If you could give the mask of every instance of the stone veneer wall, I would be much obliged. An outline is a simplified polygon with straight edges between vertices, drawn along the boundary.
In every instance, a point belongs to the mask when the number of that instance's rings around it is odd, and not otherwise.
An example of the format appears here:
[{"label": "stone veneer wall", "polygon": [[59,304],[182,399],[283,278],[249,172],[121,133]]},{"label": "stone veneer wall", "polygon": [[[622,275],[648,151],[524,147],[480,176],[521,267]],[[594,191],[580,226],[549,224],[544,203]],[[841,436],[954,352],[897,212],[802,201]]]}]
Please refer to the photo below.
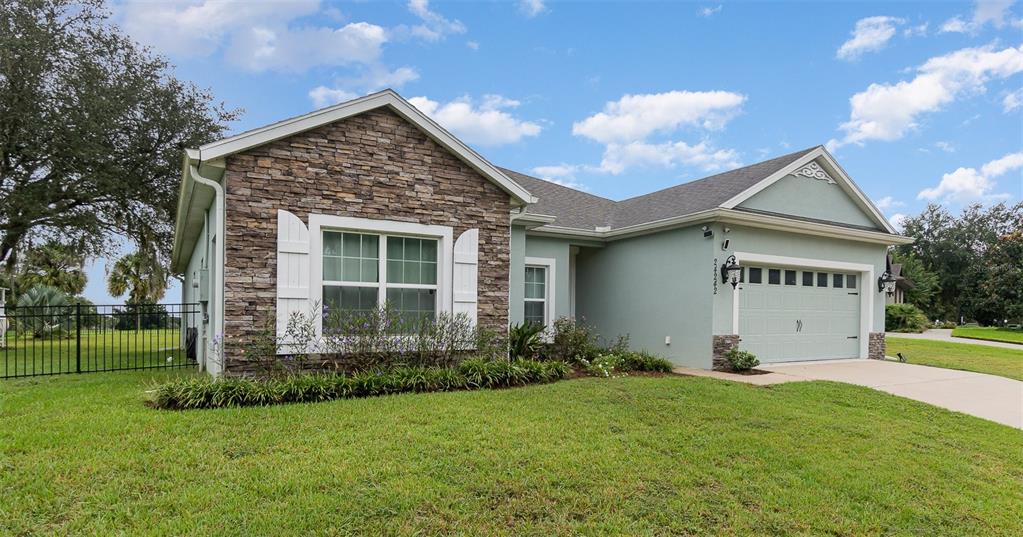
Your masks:
[{"label": "stone veneer wall", "polygon": [[868,346],[868,359],[876,359],[883,360],[886,355],[886,351],[885,332],[875,332],[869,333]]},{"label": "stone veneer wall", "polygon": [[511,201],[509,195],[421,132],[418,128],[389,110],[377,109],[228,157],[226,164],[226,202],[225,329],[228,345],[225,368],[231,373],[241,373],[254,368],[239,351],[240,344],[267,326],[276,306],[276,210],[288,210],[308,224],[308,214],[314,213],[452,226],[455,239],[467,229],[479,228],[479,274],[478,317],[480,325],[504,332],[508,322]]},{"label": "stone veneer wall", "polygon": [[712,352],[712,370],[726,371],[731,369],[730,365],[725,356],[730,350],[738,347],[740,337],[737,335],[713,335]]}]

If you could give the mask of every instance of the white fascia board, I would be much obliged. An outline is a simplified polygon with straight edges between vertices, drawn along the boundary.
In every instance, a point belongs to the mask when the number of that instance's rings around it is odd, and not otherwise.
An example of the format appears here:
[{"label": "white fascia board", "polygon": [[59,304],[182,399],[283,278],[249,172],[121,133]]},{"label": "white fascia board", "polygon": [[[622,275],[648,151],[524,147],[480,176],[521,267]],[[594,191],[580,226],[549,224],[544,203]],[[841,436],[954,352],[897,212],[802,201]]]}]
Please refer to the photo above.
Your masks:
[{"label": "white fascia board", "polygon": [[778,181],[819,157],[831,168],[832,175],[837,177],[839,186],[847,193],[852,195],[857,205],[871,215],[875,222],[890,234],[898,234],[883,215],[865,195],[830,153],[823,147],[817,147],[783,168],[723,203],[721,207],[727,209],[732,209]]},{"label": "white fascia board", "polygon": [[731,209],[720,209],[716,220],[723,222],[748,225],[753,227],[811,235],[889,245],[909,244],[915,242],[913,238],[877,231],[861,230],[841,226],[797,220],[776,216],[745,212]]},{"label": "white fascia board", "polygon": [[204,145],[197,152],[205,160],[220,158],[372,110],[386,106],[421,129],[432,139],[453,153],[470,166],[493,182],[521,204],[536,203],[536,198],[477,153],[455,137],[392,90],[382,91],[296,117],[285,120]]}]

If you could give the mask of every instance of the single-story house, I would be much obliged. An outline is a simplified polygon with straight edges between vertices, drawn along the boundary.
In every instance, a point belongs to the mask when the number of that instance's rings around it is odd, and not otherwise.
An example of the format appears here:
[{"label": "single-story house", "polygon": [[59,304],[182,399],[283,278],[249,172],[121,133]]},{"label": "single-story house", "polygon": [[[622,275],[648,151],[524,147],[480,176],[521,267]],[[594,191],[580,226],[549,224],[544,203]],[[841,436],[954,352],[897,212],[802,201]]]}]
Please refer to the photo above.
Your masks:
[{"label": "single-story house", "polygon": [[819,146],[627,200],[613,201],[493,165],[394,92],[386,90],[185,151],[171,270],[183,276],[183,301],[201,303],[204,313],[198,337],[199,361],[215,375],[222,367],[208,358],[210,347],[224,337],[229,349],[222,366],[232,373],[245,372],[251,365],[229,343],[244,340],[267,325],[320,304],[357,310],[384,305],[428,316],[443,312],[468,314],[480,325],[504,331],[512,324],[530,320],[548,325],[565,316],[581,319],[608,338],[627,334],[631,346],[665,356],[677,365],[704,368],[721,367],[724,353],[735,346],[755,352],[763,362],[884,356],[884,293],[881,289],[888,245],[905,243],[830,154]]}]

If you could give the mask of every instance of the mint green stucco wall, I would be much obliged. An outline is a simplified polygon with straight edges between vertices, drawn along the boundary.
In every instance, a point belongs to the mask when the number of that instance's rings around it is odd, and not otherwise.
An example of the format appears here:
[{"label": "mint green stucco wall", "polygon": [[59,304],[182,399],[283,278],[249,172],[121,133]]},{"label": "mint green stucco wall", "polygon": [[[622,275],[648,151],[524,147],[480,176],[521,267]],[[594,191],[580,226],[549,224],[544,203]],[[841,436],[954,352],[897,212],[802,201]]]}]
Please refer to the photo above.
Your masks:
[{"label": "mint green stucco wall", "polygon": [[[874,281],[885,269],[887,248],[883,245],[820,237],[729,225],[730,232],[725,235],[722,224],[712,226],[715,231],[716,255],[720,263],[735,251],[780,256],[874,265]],[[714,296],[714,334],[732,334],[732,290],[730,285],[719,286],[718,294]],[[884,332],[884,295],[877,292],[876,282],[862,281],[859,287],[861,292],[873,292],[873,323],[870,332]],[[722,252],[719,245],[725,237],[729,240],[729,251]],[[765,266],[762,262],[756,265]]]},{"label": "mint green stucco wall", "polygon": [[838,184],[831,184],[821,180],[800,176],[788,175],[742,203],[739,207],[775,213],[788,214],[807,218],[844,223],[878,229],[877,224],[854,203]]},{"label": "mint green stucco wall", "polygon": [[[646,350],[667,358],[677,365],[710,368],[712,336],[712,241],[703,237],[699,227],[690,227],[611,242],[599,249],[583,248],[577,257],[576,282],[576,314],[598,330],[605,339],[628,334],[632,348]],[[671,336],[671,345],[665,345],[665,336]]]},{"label": "mint green stucco wall", "polygon": [[593,242],[528,235],[523,227],[512,226],[511,249],[510,299],[509,318],[511,324],[522,323],[523,313],[524,275],[525,261],[526,257],[554,259],[555,265],[553,274],[554,286],[554,318],[567,317],[571,316],[571,285],[570,276],[571,250],[573,246],[600,246]]}]

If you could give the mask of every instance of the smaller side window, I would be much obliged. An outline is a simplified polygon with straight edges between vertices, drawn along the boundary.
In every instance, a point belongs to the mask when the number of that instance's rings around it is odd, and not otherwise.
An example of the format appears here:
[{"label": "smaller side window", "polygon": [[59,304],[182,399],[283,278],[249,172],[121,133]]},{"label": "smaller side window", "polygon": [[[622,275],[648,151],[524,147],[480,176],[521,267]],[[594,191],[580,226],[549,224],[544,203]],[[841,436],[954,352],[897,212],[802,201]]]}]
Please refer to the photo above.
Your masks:
[{"label": "smaller side window", "polygon": [[814,284],[814,272],[804,271],[802,274],[802,285],[812,287]]},{"label": "smaller side window", "polygon": [[792,286],[796,285],[797,279],[797,271],[793,270],[785,270],[785,285],[792,285]]},{"label": "smaller side window", "polygon": [[781,273],[780,269],[769,269],[768,279],[768,283],[771,284],[776,285],[780,284]]},{"label": "smaller side window", "polygon": [[851,274],[846,276],[846,287],[850,289],[855,289],[857,284],[857,279],[856,275]]},{"label": "smaller side window", "polygon": [[828,277],[827,273],[817,273],[817,287],[828,287]]},{"label": "smaller side window", "polygon": [[758,284],[762,283],[762,268],[752,268],[752,266],[749,270],[749,283],[754,284]]},{"label": "smaller side window", "polygon": [[844,274],[833,274],[833,288],[843,288],[844,284]]}]

